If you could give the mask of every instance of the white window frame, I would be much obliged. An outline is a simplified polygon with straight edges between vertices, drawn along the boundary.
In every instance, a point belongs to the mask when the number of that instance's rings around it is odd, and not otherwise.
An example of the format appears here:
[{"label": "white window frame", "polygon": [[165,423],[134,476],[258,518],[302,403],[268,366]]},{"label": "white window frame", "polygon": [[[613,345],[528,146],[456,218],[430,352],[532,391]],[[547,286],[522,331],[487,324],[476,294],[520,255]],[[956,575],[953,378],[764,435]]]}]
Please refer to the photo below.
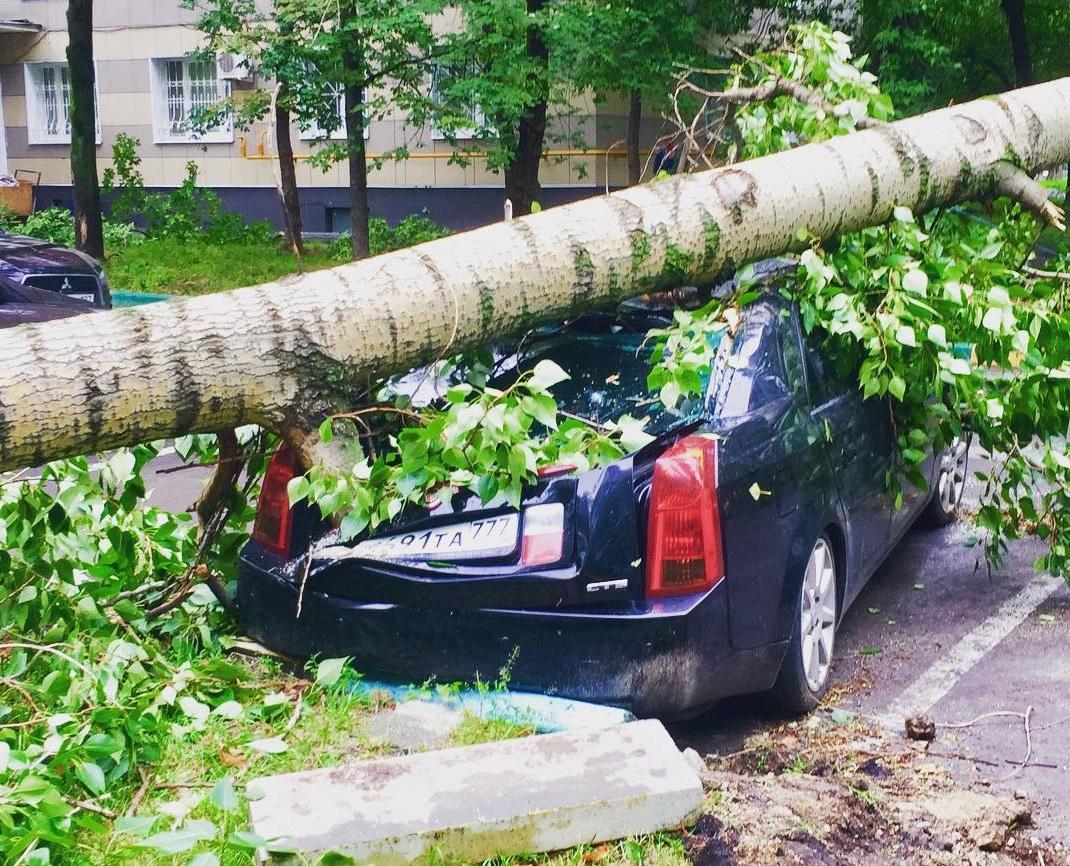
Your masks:
[{"label": "white window frame", "polygon": [[[232,143],[234,139],[233,121],[229,116],[216,128],[200,132],[177,130],[169,115],[168,64],[177,63],[182,66],[182,109],[187,118],[194,105],[193,87],[190,71],[191,64],[209,63],[214,65],[214,61],[183,56],[150,57],[150,74],[153,122],[153,139],[155,144],[222,143]],[[216,91],[213,103],[229,97],[231,92],[231,82],[219,79],[216,71]]]},{"label": "white window frame", "polygon": [[[70,106],[69,70],[67,62],[63,60],[33,61],[24,63],[27,134],[28,145],[67,144],[71,143],[69,110]],[[56,101],[54,109],[57,113],[57,122],[62,121],[63,131],[46,132],[48,110],[43,89],[43,80],[47,70],[53,74],[53,87],[59,86],[60,92],[53,97]],[[99,91],[96,73],[94,79],[95,141],[98,146],[102,140]],[[69,79],[66,85],[61,82],[64,75]]]},{"label": "white window frame", "polygon": [[[328,135],[317,123],[313,122],[306,128],[300,128],[300,139],[307,141],[345,141],[348,136],[345,108],[344,89],[341,84],[332,84],[328,87],[334,91],[337,115],[340,121],[338,126]],[[363,136],[365,140],[369,139],[370,133],[370,118],[365,110],[364,117]]]},{"label": "white window frame", "polygon": [[[481,107],[476,106],[470,115],[473,122],[473,127],[463,127],[453,131],[452,136],[457,140],[474,140],[478,139],[477,130],[486,124],[486,116]],[[440,75],[445,68],[442,64],[435,63],[432,68],[429,93],[432,100],[437,100],[437,83]],[[450,136],[436,125],[431,124],[431,135],[433,140],[447,140]]]}]

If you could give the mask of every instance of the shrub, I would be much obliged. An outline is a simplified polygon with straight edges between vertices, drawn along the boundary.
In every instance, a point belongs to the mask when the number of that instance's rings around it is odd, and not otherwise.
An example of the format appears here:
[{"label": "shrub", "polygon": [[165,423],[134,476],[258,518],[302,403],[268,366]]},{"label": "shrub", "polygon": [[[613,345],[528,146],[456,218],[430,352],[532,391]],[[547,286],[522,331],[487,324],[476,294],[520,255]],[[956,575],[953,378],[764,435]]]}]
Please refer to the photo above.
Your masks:
[{"label": "shrub", "polygon": [[[49,209],[35,213],[24,219],[13,214],[7,210],[0,211],[0,230],[26,235],[66,246],[73,246],[75,241],[73,215],[64,207],[54,207]],[[107,250],[116,250],[142,241],[143,237],[132,223],[105,219],[103,225],[105,246]]]},{"label": "shrub", "polygon": [[194,161],[187,162],[185,179],[177,188],[168,193],[150,192],[145,189],[137,148],[140,141],[120,132],[113,147],[114,165],[105,170],[102,179],[102,190],[111,200],[111,210],[116,219],[142,222],[147,237],[205,241],[220,244],[261,244],[273,240],[277,233],[267,221],[247,223],[240,214],[224,210],[219,195],[213,191],[198,186],[198,167]]},{"label": "shrub", "polygon": [[[371,255],[375,255],[407,247],[449,235],[451,230],[436,222],[425,211],[419,214],[407,216],[392,229],[384,218],[372,217],[369,222],[369,238]],[[341,261],[349,261],[351,257],[350,233],[343,233],[332,243],[331,252],[332,258]]]}]

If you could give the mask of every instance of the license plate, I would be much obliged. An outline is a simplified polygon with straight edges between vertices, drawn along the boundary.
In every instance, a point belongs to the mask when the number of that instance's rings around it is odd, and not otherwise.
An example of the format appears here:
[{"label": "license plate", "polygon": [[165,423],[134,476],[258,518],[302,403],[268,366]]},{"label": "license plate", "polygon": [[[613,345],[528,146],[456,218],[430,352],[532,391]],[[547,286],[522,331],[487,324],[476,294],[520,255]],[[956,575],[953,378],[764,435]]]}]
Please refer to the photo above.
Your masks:
[{"label": "license plate", "polygon": [[497,516],[415,532],[409,532],[363,541],[353,547],[350,556],[373,559],[408,560],[443,560],[454,561],[505,556],[516,550],[519,526],[519,515],[514,512]]},{"label": "license plate", "polygon": [[90,303],[95,303],[97,297],[92,293],[68,293],[68,297],[70,297],[82,301]]}]

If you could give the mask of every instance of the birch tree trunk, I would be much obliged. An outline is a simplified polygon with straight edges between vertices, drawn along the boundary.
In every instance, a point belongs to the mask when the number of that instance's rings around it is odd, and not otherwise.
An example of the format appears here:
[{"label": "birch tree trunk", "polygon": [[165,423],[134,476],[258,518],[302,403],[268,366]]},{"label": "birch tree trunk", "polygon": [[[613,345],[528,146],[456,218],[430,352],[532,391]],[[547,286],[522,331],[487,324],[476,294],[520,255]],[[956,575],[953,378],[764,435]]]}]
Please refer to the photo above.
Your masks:
[{"label": "birch tree trunk", "polygon": [[349,407],[374,379],[533,325],[675,283],[682,264],[688,278],[699,282],[745,262],[797,248],[801,229],[824,238],[887,221],[897,204],[921,212],[936,205],[989,196],[1010,161],[1029,174],[1070,161],[1070,79],[1062,79],[722,169],[663,180],[300,278],[223,293],[7,330],[0,341],[0,470],[191,431],[217,430],[255,421],[287,435],[311,458],[317,423],[330,412]]}]

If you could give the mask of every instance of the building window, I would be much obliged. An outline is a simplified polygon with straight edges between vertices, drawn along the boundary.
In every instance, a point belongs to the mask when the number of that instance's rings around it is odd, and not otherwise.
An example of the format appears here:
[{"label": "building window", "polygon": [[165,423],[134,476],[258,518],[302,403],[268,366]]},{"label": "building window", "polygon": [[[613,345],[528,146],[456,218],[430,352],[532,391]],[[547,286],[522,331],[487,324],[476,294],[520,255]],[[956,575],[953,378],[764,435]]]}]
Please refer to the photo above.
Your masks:
[{"label": "building window", "polygon": [[233,142],[232,122],[229,115],[216,126],[202,131],[193,130],[192,124],[198,111],[208,109],[227,98],[231,92],[229,82],[218,80],[215,59],[159,58],[152,60],[154,116],[154,139],[156,143],[185,142]]},{"label": "building window", "polygon": [[[70,142],[70,81],[68,65],[63,62],[35,62],[25,64],[28,140],[30,144],[64,144]],[[99,113],[99,94],[95,99],[96,116],[96,141],[100,143],[101,135]]]},{"label": "building window", "polygon": [[[449,85],[456,79],[462,78],[473,79],[477,74],[473,63],[463,66],[435,64],[432,73],[430,94],[432,101],[441,113],[449,115],[451,119],[451,135],[457,139],[475,139],[479,134],[479,130],[486,126],[486,117],[480,105],[473,96],[459,96],[455,93],[451,94]],[[449,137],[445,131],[437,126],[432,126],[432,137],[436,139],[445,139]]]},{"label": "building window", "polygon": [[[328,130],[314,120],[301,126],[300,133],[301,139],[323,141],[327,140],[340,141],[347,139],[347,126],[345,114],[345,108],[344,87],[339,84],[332,84],[327,87],[334,102],[334,117]],[[363,131],[365,140],[369,138],[369,118],[366,111],[364,115],[365,121]]]}]

